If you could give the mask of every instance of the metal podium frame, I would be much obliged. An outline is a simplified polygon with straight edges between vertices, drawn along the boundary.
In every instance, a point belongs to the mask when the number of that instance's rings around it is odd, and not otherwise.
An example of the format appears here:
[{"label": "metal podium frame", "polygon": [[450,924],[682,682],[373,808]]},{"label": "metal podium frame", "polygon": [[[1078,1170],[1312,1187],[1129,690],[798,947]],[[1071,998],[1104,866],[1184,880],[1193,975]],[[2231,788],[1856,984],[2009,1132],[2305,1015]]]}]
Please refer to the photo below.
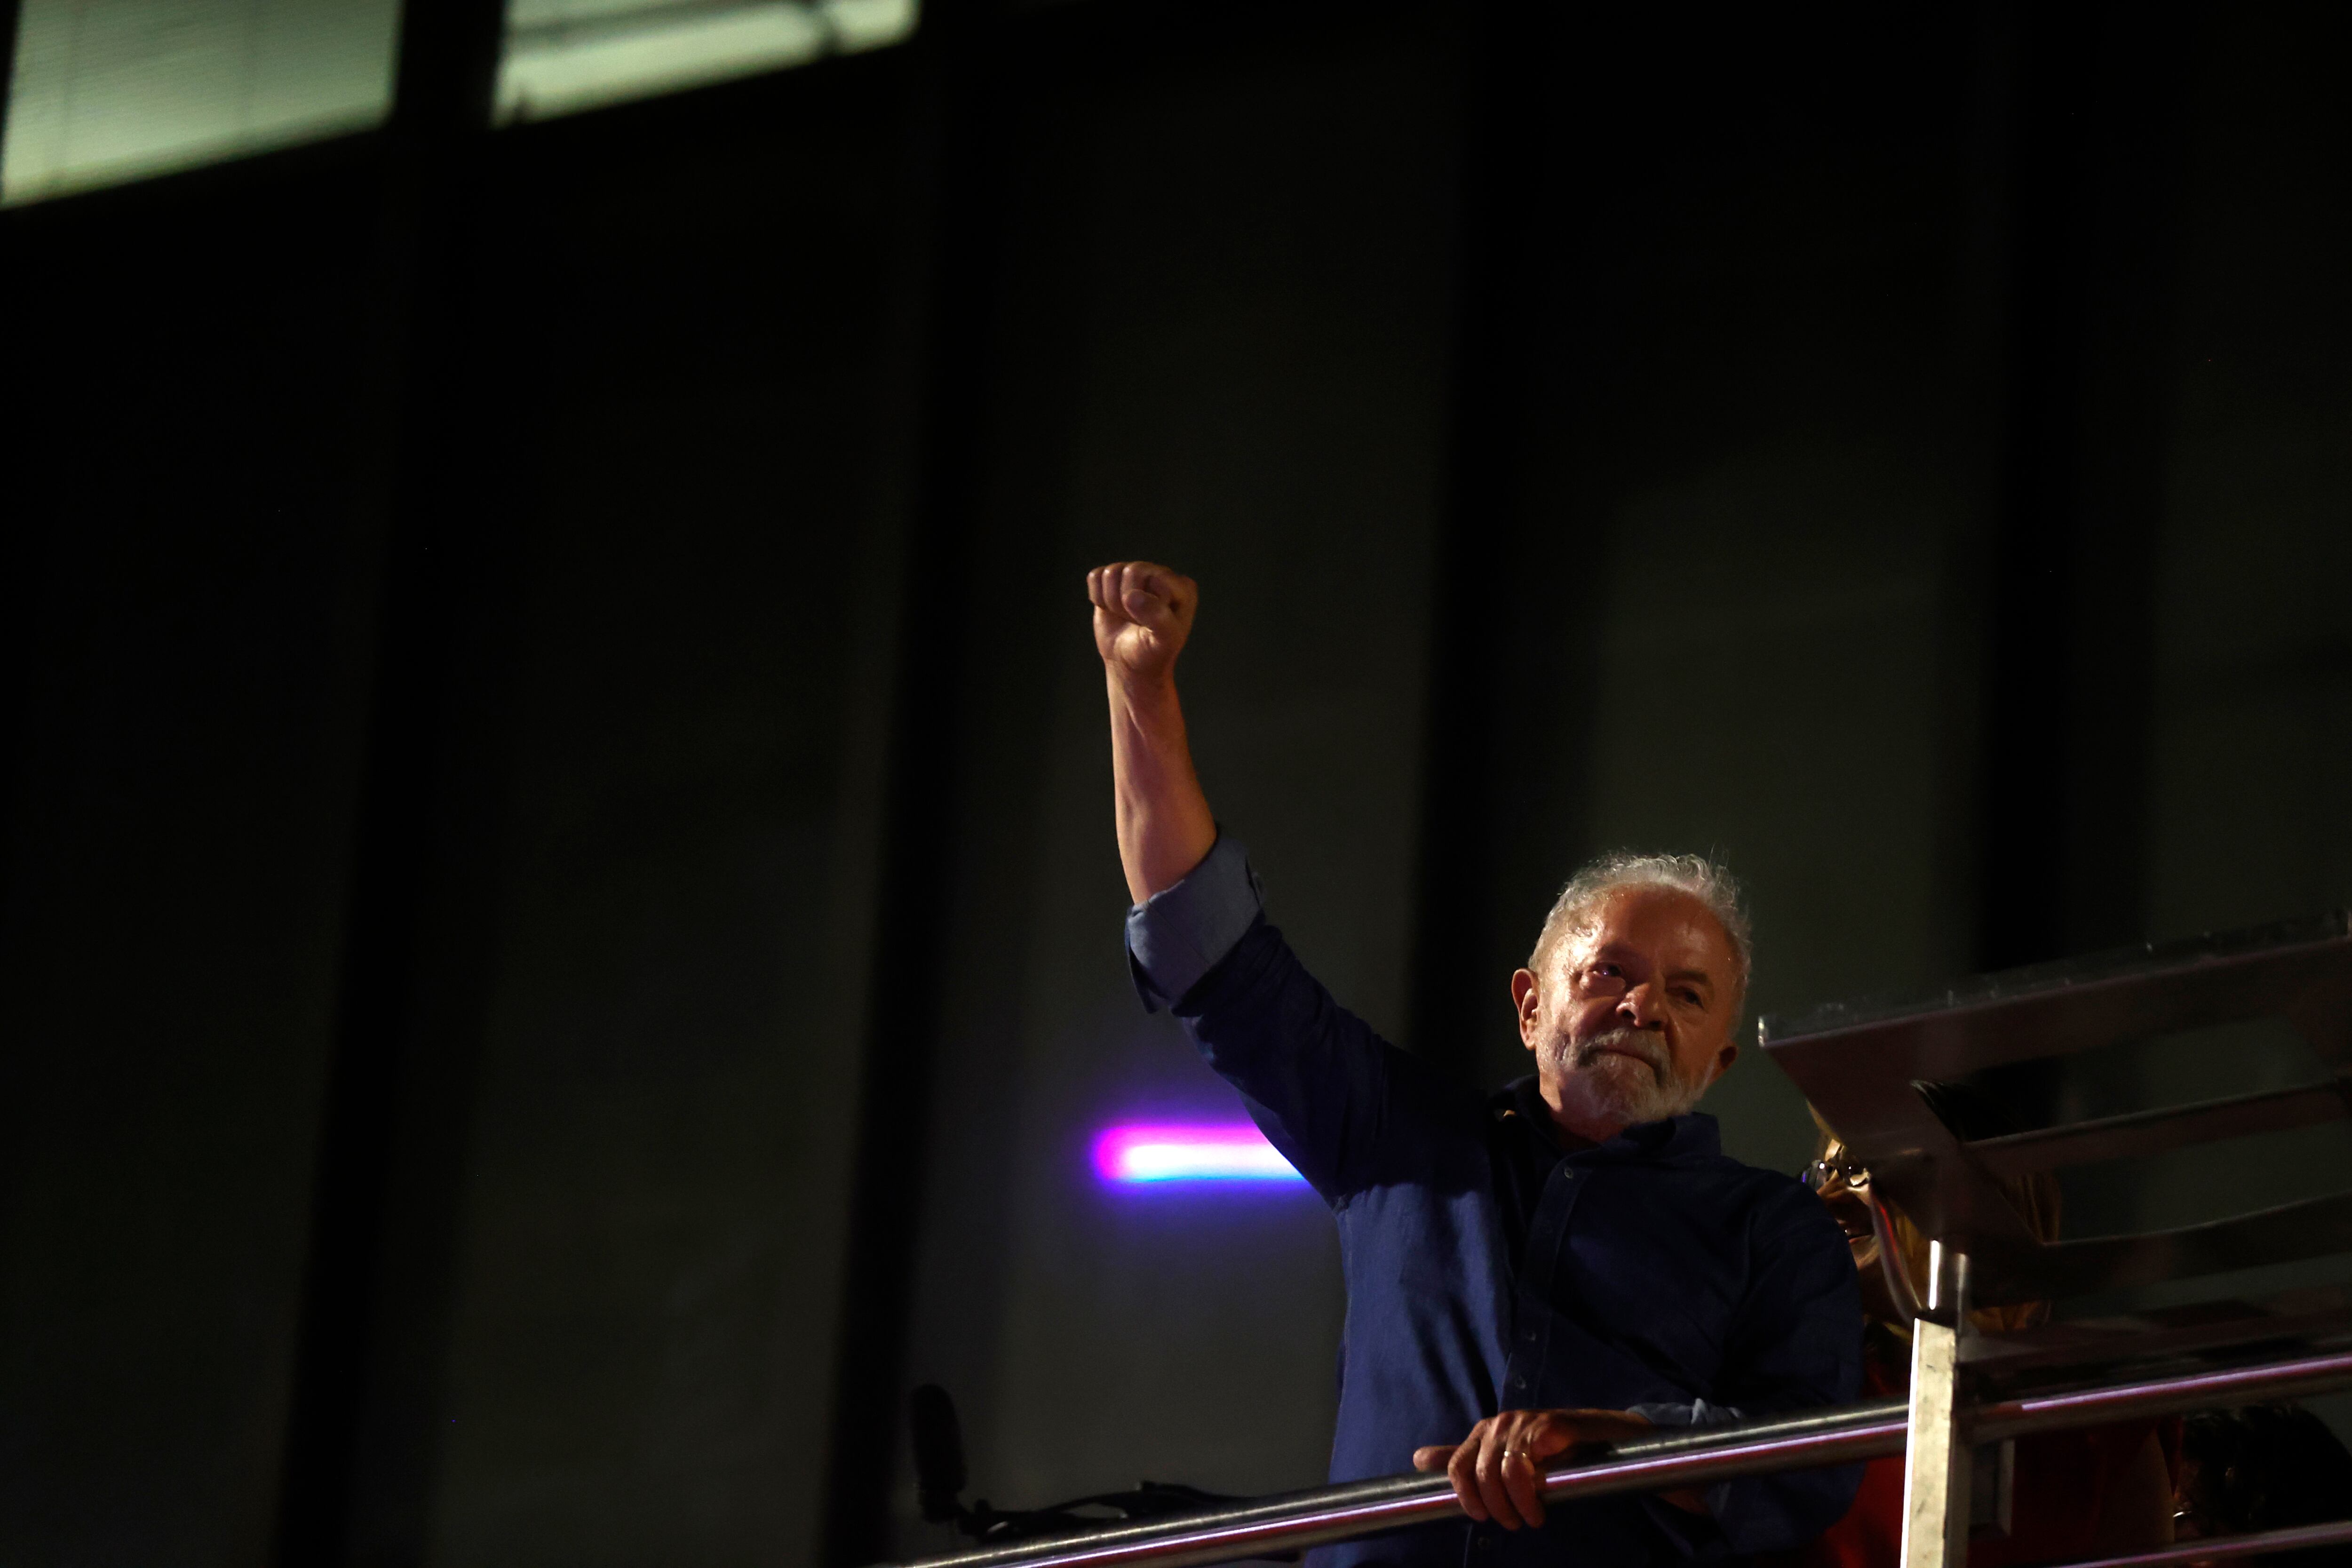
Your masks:
[{"label": "metal podium frame", "polygon": [[[2352,1191],[2210,1224],[2145,1235],[2043,1244],[2026,1228],[1998,1187],[1999,1179],[2352,1117],[2352,921],[2340,911],[2324,918],[1988,976],[1917,1003],[1837,1006],[1759,1025],[1760,1040],[1872,1173],[1873,1192],[1895,1201],[1933,1240],[1928,1278],[1915,1293],[1910,1397],[1633,1440],[1556,1458],[1543,1479],[1548,1500],[1660,1491],[1739,1476],[1906,1454],[1902,1568],[1965,1568],[1972,1518],[2001,1514],[2001,1446],[2025,1434],[2352,1389],[2352,1291],[2326,1289],[2053,1324],[2016,1335],[1981,1336],[1968,1322],[1971,1307],[2045,1300],[2352,1251]],[[1992,1068],[2265,1016],[2286,1019],[2326,1069],[2322,1084],[2001,1137],[1963,1141],[1938,1119],[1919,1089]],[[1318,1489],[920,1560],[910,1568],[1194,1568],[1363,1536],[1454,1513],[1445,1477],[1412,1475]],[[2352,1541],[2352,1521],[2181,1545],[2071,1568],[2161,1568],[2224,1551],[2234,1557]]]}]

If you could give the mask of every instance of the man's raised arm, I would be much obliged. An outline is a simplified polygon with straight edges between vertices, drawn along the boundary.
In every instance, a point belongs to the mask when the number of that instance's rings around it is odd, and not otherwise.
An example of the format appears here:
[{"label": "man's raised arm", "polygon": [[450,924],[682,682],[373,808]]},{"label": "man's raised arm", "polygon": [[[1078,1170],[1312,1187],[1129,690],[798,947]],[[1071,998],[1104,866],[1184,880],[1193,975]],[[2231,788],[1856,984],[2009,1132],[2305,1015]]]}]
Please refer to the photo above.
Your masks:
[{"label": "man's raised arm", "polygon": [[1388,1123],[1379,1110],[1390,1072],[1387,1049],[1364,1023],[1338,1006],[1265,921],[1261,894],[1242,845],[1220,833],[1194,772],[1172,670],[1191,629],[1197,603],[1196,584],[1171,569],[1143,562],[1099,567],[1087,577],[1097,645],[1105,665],[1113,750],[1118,839],[1131,900],[1125,942],[1138,994],[1147,1008],[1176,1011],[1209,1065],[1248,1096],[1252,1114],[1275,1145],[1328,1199],[1356,1189],[1370,1149],[1368,1131]]},{"label": "man's raised arm", "polygon": [[1131,900],[1139,905],[1180,881],[1202,861],[1216,842],[1217,828],[1193,767],[1174,678],[1174,663],[1188,637],[1198,602],[1194,582],[1165,566],[1136,562],[1104,565],[1087,574],[1095,637],[1105,666],[1112,740],[1118,841]]}]

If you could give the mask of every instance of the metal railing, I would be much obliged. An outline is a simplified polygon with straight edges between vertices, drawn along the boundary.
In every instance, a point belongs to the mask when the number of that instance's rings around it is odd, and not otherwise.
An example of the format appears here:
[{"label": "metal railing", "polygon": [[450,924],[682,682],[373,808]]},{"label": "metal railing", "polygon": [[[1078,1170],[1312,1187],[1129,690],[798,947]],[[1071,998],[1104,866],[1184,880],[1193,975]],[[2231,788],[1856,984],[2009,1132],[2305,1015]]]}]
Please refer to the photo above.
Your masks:
[{"label": "metal railing", "polygon": [[[1460,1517],[1445,1477],[1416,1474],[1324,1488],[917,1561],[908,1568],[1192,1568],[1339,1542],[1412,1524]],[[1906,1446],[1907,1405],[1893,1399],[1785,1418],[1662,1435],[1614,1444],[1595,1459],[1559,1462],[1546,1473],[1542,1492],[1550,1501],[1671,1489],[1742,1476],[1842,1464],[1902,1453]],[[2306,1396],[2352,1386],[2352,1352],[1993,1402],[1969,1410],[1963,1422],[1969,1442],[1984,1443],[2035,1433],[2261,1401]],[[2111,1568],[2182,1562],[2224,1550],[2218,1541],[2179,1551],[2116,1560]],[[2346,1532],[2325,1540],[2352,1539],[2352,1525],[2307,1527]]]},{"label": "metal railing", "polygon": [[2352,1519],[2323,1524],[2293,1527],[2232,1536],[2202,1538],[2142,1552],[2070,1564],[2065,1568],[2164,1568],[2168,1565],[2223,1558],[2234,1563],[2294,1551],[2352,1542]]}]

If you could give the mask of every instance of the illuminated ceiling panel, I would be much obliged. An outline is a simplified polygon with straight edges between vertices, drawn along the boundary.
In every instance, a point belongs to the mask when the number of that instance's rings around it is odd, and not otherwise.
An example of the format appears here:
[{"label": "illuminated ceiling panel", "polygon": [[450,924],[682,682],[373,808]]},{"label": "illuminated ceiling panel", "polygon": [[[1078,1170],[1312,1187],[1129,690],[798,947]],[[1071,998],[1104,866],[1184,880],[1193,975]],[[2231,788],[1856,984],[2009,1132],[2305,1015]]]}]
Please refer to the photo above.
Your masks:
[{"label": "illuminated ceiling panel", "polygon": [[20,203],[367,128],[382,121],[389,109],[398,15],[397,0],[21,0],[16,59],[0,159],[0,201]]},{"label": "illuminated ceiling panel", "polygon": [[501,122],[546,117],[897,43],[913,32],[919,0],[511,0],[498,91],[498,114]]}]

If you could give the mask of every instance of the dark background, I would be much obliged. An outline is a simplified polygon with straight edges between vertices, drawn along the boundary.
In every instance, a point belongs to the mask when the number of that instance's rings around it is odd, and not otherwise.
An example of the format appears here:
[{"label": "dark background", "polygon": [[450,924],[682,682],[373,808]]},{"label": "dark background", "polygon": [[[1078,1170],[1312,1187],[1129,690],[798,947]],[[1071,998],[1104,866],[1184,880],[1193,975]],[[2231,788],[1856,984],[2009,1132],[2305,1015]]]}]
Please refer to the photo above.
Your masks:
[{"label": "dark background", "polygon": [[[1171,560],[1205,590],[1186,687],[1207,786],[1268,880],[1273,913],[1339,996],[1412,1047],[1481,1080],[1518,1071],[1503,983],[1566,872],[1601,847],[1713,848],[1754,891],[1763,1012],[2342,903],[2352,863],[2352,114],[2344,9],[2320,5],[1715,8],[1080,0],[1007,9],[936,0],[910,47],[548,123],[486,131],[494,9],[411,0],[394,120],[380,132],[0,214],[6,293],[0,1057],[0,1558],[17,1563],[858,1563],[945,1544],[912,1519],[898,1410],[913,1382],[943,1379],[962,1402],[977,1490],[1018,1504],[1150,1477],[1257,1492],[1320,1478],[1340,1304],[1328,1222],[1310,1197],[1109,1194],[1086,1173],[1087,1139],[1108,1121],[1233,1110],[1172,1027],[1128,992],[1099,689],[1079,579],[1106,558]],[[2352,1148],[2337,1128],[2069,1191],[2078,1229],[2192,1219],[2342,1181]],[[2293,1080],[2296,1047],[2201,1042],[2015,1091],[2042,1118]],[[1793,1170],[1811,1140],[1796,1092],[1753,1053],[1711,1100],[1734,1153]]]}]

